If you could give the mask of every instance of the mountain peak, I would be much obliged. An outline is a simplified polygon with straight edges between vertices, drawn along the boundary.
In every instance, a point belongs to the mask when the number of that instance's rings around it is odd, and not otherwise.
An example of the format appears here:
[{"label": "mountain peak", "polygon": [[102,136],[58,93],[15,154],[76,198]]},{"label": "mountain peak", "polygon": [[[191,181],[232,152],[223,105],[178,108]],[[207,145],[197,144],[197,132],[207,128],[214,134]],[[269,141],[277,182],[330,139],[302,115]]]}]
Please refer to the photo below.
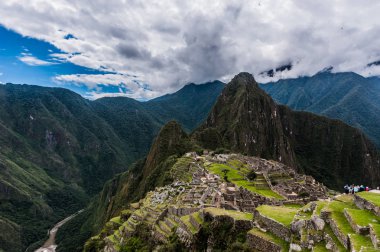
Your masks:
[{"label": "mountain peak", "polygon": [[254,86],[258,87],[258,85],[253,76],[253,75],[247,72],[241,72],[234,77],[229,84],[231,85],[235,84],[246,85],[256,85]]}]

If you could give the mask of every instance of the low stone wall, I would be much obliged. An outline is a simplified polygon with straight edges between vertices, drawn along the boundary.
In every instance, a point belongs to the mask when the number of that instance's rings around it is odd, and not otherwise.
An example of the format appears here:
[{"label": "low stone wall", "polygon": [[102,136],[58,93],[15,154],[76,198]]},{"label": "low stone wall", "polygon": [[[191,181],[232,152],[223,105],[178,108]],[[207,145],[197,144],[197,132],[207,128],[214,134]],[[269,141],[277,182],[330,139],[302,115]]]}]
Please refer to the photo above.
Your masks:
[{"label": "low stone wall", "polygon": [[375,205],[372,203],[363,198],[356,194],[354,196],[354,202],[357,207],[361,209],[365,209],[371,211],[376,215],[380,217],[380,207]]},{"label": "low stone wall", "polygon": [[380,239],[379,239],[380,237],[377,236],[373,229],[373,225],[371,223],[369,226],[369,232],[372,243],[376,249],[379,249],[380,247]]},{"label": "low stone wall", "polygon": [[198,230],[201,226],[201,223],[198,222],[193,215],[190,215],[190,216],[189,220],[192,225]]},{"label": "low stone wall", "polygon": [[169,242],[168,241],[168,240],[166,236],[160,232],[154,229],[152,233],[152,235],[154,239],[154,240],[159,241],[163,243]]},{"label": "low stone wall", "polygon": [[259,211],[256,210],[254,213],[255,218],[254,219],[261,225],[262,225],[272,233],[288,242],[290,242],[291,236],[291,229],[278,222],[272,219],[265,216],[261,215]]},{"label": "low stone wall", "polygon": [[334,220],[335,219],[330,218],[328,221],[333,232],[338,239],[343,245],[346,249],[349,249],[350,247],[350,241],[348,236],[340,232],[340,231],[337,225]]},{"label": "low stone wall", "polygon": [[199,210],[201,208],[185,208],[187,207],[182,208],[170,207],[168,209],[168,213],[172,215],[180,216],[180,217],[182,216],[191,214]]},{"label": "low stone wall", "polygon": [[247,243],[249,247],[255,251],[260,251],[267,252],[271,251],[276,252],[281,252],[282,248],[278,245],[270,241],[260,237],[251,233],[248,233],[247,236]]},{"label": "low stone wall", "polygon": [[364,226],[364,227],[359,225],[355,223],[346,209],[344,210],[344,214],[350,225],[355,231],[357,233],[362,235],[366,235],[369,234],[369,228],[368,226]]}]

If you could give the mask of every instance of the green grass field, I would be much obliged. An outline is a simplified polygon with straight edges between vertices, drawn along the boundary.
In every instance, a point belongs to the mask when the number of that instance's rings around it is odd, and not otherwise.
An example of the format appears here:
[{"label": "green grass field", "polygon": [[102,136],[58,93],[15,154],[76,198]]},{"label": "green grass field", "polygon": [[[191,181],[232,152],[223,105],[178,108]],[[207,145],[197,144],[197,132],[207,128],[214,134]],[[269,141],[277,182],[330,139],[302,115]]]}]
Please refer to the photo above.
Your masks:
[{"label": "green grass field", "polygon": [[277,221],[285,226],[290,227],[292,221],[293,221],[294,217],[298,211],[298,209],[296,208],[280,206],[261,205],[255,209],[257,210],[263,215]]},{"label": "green grass field", "polygon": [[361,192],[357,193],[357,195],[378,206],[380,206],[380,194],[376,193],[368,192]]},{"label": "green grass field", "polygon": [[209,213],[214,216],[224,215],[229,216],[237,220],[253,220],[253,215],[252,213],[242,212],[231,210],[227,210],[220,208],[209,207],[204,209],[205,212]]},{"label": "green grass field", "polygon": [[[257,189],[252,182],[245,179],[245,174],[248,172],[244,170],[243,169],[239,171],[239,170],[233,168],[228,165],[224,164],[212,163],[211,165],[207,166],[207,169],[213,173],[218,175],[223,179],[225,174],[226,174],[228,180],[236,185],[240,187],[240,186],[250,191],[269,198],[283,199],[283,197],[275,192],[269,189]],[[228,172],[224,173],[224,171]]]}]

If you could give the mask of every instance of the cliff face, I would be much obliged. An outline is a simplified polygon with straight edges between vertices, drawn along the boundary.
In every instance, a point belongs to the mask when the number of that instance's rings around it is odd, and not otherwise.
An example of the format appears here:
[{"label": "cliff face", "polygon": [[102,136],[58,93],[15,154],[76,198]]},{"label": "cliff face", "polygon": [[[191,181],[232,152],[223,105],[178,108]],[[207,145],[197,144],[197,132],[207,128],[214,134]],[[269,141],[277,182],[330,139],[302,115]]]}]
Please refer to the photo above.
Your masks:
[{"label": "cliff face", "polygon": [[226,86],[204,124],[193,133],[193,137],[205,148],[216,148],[221,147],[229,149],[234,152],[240,152],[248,155],[259,156],[264,158],[277,160],[313,176],[332,188],[340,188],[346,183],[364,183],[376,187],[380,181],[379,155],[374,145],[358,130],[338,121],[304,112],[295,112],[284,106],[278,105],[263,91],[259,88],[252,75],[245,73],[240,73]]}]

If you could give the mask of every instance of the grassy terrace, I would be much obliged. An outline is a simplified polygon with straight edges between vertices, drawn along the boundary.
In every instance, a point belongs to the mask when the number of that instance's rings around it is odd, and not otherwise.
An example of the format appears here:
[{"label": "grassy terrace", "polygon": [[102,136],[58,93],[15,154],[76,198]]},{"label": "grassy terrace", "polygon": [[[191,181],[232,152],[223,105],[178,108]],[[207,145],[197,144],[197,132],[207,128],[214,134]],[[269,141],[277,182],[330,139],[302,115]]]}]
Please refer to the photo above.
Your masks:
[{"label": "grassy terrace", "polygon": [[197,231],[197,230],[192,224],[190,221],[190,215],[184,215],[186,216],[182,216],[180,219],[189,229],[194,235]]},{"label": "grassy terrace", "polygon": [[[239,170],[232,168],[230,165],[224,164],[213,163],[208,166],[206,166],[207,169],[213,173],[218,175],[222,178],[224,178],[224,170],[228,171],[226,175],[229,181],[230,181],[236,185],[245,188],[250,191],[261,195],[270,198],[283,199],[283,197],[275,192],[269,189],[258,189],[255,187],[253,182],[249,181],[245,178],[245,175],[249,172],[248,169],[244,168],[244,167]],[[236,167],[236,164],[232,165],[232,166]],[[233,161],[228,161],[231,162]]]},{"label": "grassy terrace", "polygon": [[359,225],[360,226],[367,226],[371,223],[380,223],[380,218],[371,212],[367,210],[351,209],[346,209],[346,211],[349,215],[355,224]]},{"label": "grassy terrace", "polygon": [[289,251],[289,243],[281,239],[269,232],[263,232],[255,228],[254,228],[247,232],[254,235],[255,235],[264,239],[272,242],[282,247],[282,251]]},{"label": "grassy terrace", "polygon": [[380,224],[371,224],[373,230],[377,237],[380,237]]},{"label": "grassy terrace", "polygon": [[351,234],[350,237],[351,245],[354,249],[356,251],[360,251],[361,247],[373,248],[372,242],[371,241],[368,237],[361,235],[355,234]]},{"label": "grassy terrace", "polygon": [[328,225],[326,225],[324,231],[332,238],[334,242],[337,246],[339,251],[342,252],[347,250],[344,247],[335,235],[332,230],[330,226]]},{"label": "grassy terrace", "polygon": [[212,215],[213,216],[217,216],[224,215],[229,216],[237,220],[253,220],[253,215],[252,213],[248,213],[231,210],[227,210],[219,208],[209,207],[210,208],[205,208],[204,211]]},{"label": "grassy terrace", "polygon": [[326,207],[330,212],[331,210],[331,218],[334,219],[339,229],[343,234],[347,235],[350,233],[355,233],[353,229],[352,229],[343,212],[345,208],[354,208],[354,207],[353,203],[337,201],[333,201],[327,206]]},{"label": "grassy terrace", "polygon": [[376,193],[368,192],[360,192],[358,193],[357,194],[357,195],[366,200],[378,206],[380,206],[380,194]]},{"label": "grassy terrace", "polygon": [[256,208],[262,215],[270,218],[277,221],[285,226],[290,227],[291,223],[293,220],[298,211],[298,209],[293,207],[275,206],[262,205]]},{"label": "grassy terrace", "polygon": [[179,180],[186,182],[190,182],[192,179],[192,175],[194,171],[195,173],[196,167],[197,166],[191,164],[194,160],[190,157],[180,157],[182,158],[178,158],[176,162],[173,166],[170,171],[171,174],[174,179]]}]

